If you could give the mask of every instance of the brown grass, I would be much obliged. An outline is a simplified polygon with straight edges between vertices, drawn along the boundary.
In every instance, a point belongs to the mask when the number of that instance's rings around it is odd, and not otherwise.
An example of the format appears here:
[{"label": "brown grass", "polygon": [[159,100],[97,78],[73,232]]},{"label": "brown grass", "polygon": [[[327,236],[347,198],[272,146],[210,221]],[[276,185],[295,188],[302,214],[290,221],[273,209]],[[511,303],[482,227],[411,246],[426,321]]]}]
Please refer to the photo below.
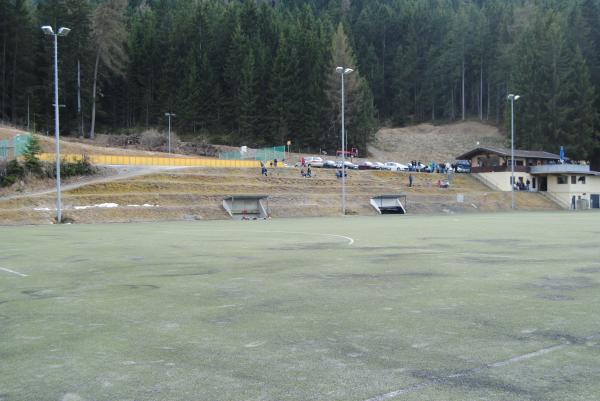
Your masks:
[{"label": "brown grass", "polygon": [[[97,142],[92,140],[67,137],[62,136],[60,141],[61,149],[61,154],[93,154],[116,155],[141,156],[171,157],[180,158],[197,158],[202,159],[207,158],[202,156],[171,154],[162,152],[157,152],[134,149],[127,149],[111,147],[107,146],[106,136]],[[55,153],[55,142],[53,136],[48,136],[38,135],[43,152],[48,153]],[[27,134],[27,132],[14,128],[6,126],[0,126],[0,139],[9,139],[20,134]]]},{"label": "brown grass", "polygon": [[[312,179],[301,178],[297,169],[281,169],[271,176],[262,178],[255,169],[219,169],[197,168],[157,173],[125,179],[88,185],[63,193],[64,214],[77,222],[113,222],[228,218],[221,205],[224,196],[242,194],[270,194],[268,205],[274,217],[330,216],[340,214],[340,181],[335,178],[333,170],[315,170],[317,177]],[[468,175],[455,175],[451,189],[437,188],[437,181],[447,177],[443,175],[414,173],[414,187],[407,189],[408,173],[398,173],[374,171],[350,171],[347,182],[348,209],[352,214],[369,215],[377,214],[368,203],[371,196],[384,194],[406,193],[408,197],[408,209],[410,213],[474,212],[508,210],[511,194],[492,191]],[[40,196],[0,201],[0,224],[47,223],[52,221],[53,211],[33,211],[37,207],[54,208],[54,194]],[[523,210],[553,210],[558,208],[540,195],[518,193],[517,206]],[[118,203],[120,208],[75,210],[75,206],[99,205],[103,203]],[[465,203],[457,203],[457,194],[465,194]],[[159,205],[151,208],[127,206],[144,204]]]},{"label": "brown grass", "polygon": [[436,126],[431,124],[423,124],[401,128],[383,128],[378,131],[375,142],[368,148],[373,160],[406,163],[412,160],[421,160],[424,164],[432,160],[439,162],[452,162],[461,154],[477,146],[478,141],[480,145],[499,146],[505,146],[505,137],[496,127],[475,121],[467,121],[452,124]]}]

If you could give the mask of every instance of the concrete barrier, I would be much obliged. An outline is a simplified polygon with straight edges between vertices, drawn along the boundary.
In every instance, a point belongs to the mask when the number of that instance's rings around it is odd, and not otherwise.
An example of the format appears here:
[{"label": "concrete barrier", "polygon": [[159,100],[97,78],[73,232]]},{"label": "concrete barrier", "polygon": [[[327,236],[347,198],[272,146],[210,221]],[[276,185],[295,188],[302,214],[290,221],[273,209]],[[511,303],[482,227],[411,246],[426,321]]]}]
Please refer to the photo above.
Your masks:
[{"label": "concrete barrier", "polygon": [[223,199],[223,207],[233,219],[239,220],[246,219],[262,219],[267,218],[269,214],[265,205],[264,201],[268,199],[268,195],[238,195],[234,196],[229,196]]},{"label": "concrete barrier", "polygon": [[402,194],[397,195],[381,195],[371,198],[370,203],[378,212],[380,214],[406,214],[406,210],[404,205],[406,204],[406,195]]}]

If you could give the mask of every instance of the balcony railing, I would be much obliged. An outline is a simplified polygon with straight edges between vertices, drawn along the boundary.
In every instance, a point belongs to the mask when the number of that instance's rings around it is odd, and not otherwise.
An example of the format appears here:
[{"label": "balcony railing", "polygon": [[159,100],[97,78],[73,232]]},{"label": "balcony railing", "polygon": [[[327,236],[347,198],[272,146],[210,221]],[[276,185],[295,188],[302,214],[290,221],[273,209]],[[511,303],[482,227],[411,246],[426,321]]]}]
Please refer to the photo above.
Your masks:
[{"label": "balcony railing", "polygon": [[[488,167],[472,167],[471,172],[474,173],[480,173],[501,172],[510,172],[511,170],[510,166],[490,166]],[[515,166],[514,171],[516,172],[527,173],[530,169],[526,166]]]},{"label": "balcony railing", "polygon": [[560,174],[583,173],[589,173],[591,168],[587,165],[565,164],[553,164],[555,165],[550,165],[532,166],[529,171],[533,174],[549,174],[556,173]]}]

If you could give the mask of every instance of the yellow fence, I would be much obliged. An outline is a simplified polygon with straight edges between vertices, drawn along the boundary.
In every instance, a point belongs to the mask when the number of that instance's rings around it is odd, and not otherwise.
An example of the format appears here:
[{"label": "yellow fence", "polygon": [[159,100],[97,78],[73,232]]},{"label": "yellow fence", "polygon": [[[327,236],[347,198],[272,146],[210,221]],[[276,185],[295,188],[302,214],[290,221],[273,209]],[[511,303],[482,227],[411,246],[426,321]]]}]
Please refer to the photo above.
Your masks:
[{"label": "yellow fence", "polygon": [[[209,159],[185,158],[174,158],[162,157],[140,156],[104,155],[85,155],[67,154],[61,156],[61,160],[74,162],[85,157],[93,164],[104,165],[136,165],[159,166],[203,167],[228,168],[256,168],[260,167],[260,162],[253,160],[231,160]],[[55,160],[55,154],[48,153],[44,153],[39,156],[40,160],[51,162]]]}]

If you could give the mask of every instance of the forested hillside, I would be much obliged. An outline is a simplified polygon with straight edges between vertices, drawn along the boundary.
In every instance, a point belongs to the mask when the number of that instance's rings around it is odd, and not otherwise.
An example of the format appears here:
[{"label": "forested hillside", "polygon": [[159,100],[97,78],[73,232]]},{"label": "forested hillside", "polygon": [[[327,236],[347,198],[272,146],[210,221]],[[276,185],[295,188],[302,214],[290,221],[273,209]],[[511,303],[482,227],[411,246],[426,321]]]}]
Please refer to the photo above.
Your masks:
[{"label": "forested hillside", "polygon": [[[120,131],[165,124],[164,112],[174,112],[177,131],[233,144],[276,145],[291,139],[295,146],[335,149],[340,132],[340,77],[334,70],[340,64],[357,70],[346,77],[348,143],[364,149],[378,126],[476,119],[503,126],[508,123],[507,93],[522,95],[516,106],[517,146],[555,151],[563,144],[570,157],[588,159],[599,155],[598,112],[600,105],[600,0],[227,0],[0,0],[0,113],[3,120],[26,125],[27,119],[40,130],[52,128],[52,39],[41,32],[40,25],[65,26],[73,29],[69,36],[59,38],[59,51],[62,128],[65,133],[93,136],[95,131]],[[78,70],[82,79],[78,92]]]}]

